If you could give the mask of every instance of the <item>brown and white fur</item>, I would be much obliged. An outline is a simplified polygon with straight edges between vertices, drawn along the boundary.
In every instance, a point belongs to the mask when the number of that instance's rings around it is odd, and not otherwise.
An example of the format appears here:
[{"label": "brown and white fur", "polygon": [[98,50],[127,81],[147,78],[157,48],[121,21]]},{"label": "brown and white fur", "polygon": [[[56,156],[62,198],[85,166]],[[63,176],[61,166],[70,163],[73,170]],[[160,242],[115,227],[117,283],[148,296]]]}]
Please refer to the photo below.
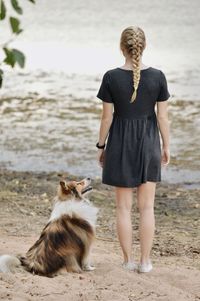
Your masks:
[{"label": "brown and white fur", "polygon": [[85,196],[92,188],[90,185],[91,181],[88,177],[78,182],[74,181],[60,181],[60,182],[55,200],[54,207],[49,220],[47,224],[44,228],[39,238],[27,252],[25,257],[18,257],[6,255],[0,256],[0,272],[12,272],[16,267],[21,265],[28,271],[35,274],[51,277],[64,270],[68,272],[76,272],[80,273],[84,270],[91,270],[95,269],[90,263],[90,258],[91,248],[95,238],[95,227],[97,218],[98,208],[92,205],[90,201]]}]

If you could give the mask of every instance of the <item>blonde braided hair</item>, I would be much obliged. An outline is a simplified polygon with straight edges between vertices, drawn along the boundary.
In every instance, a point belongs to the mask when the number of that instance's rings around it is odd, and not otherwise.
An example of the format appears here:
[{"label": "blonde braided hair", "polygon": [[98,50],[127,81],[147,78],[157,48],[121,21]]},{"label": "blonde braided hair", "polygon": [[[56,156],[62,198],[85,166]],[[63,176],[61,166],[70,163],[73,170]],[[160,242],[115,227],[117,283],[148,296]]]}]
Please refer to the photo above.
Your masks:
[{"label": "blonde braided hair", "polygon": [[140,27],[133,26],[129,26],[122,31],[120,41],[120,48],[123,52],[125,49],[126,53],[130,56],[132,62],[133,70],[133,85],[134,91],[131,98],[131,103],[136,99],[138,86],[139,86],[140,78],[140,58],[146,45],[146,40],[144,32]]}]

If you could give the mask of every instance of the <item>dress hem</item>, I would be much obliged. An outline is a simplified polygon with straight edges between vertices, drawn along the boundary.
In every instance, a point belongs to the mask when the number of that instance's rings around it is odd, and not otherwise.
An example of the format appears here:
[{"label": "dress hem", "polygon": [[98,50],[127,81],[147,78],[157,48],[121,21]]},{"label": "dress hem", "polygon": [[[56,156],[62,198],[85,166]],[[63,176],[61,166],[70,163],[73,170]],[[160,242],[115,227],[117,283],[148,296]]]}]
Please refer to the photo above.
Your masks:
[{"label": "dress hem", "polygon": [[156,180],[154,179],[147,179],[147,180],[139,182],[140,183],[136,183],[132,185],[128,185],[126,184],[124,185],[120,184],[120,185],[112,183],[107,183],[109,182],[105,181],[102,180],[102,183],[110,186],[119,187],[133,188],[137,187],[142,184],[144,184],[148,182],[154,182],[156,183],[161,182],[161,179]]}]

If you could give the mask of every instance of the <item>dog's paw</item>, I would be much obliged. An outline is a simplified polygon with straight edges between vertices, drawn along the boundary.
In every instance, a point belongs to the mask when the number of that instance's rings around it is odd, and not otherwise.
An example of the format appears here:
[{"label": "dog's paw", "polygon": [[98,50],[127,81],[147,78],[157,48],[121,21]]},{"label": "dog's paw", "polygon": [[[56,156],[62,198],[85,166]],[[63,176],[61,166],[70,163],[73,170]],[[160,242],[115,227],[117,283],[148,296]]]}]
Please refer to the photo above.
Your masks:
[{"label": "dog's paw", "polygon": [[88,265],[84,265],[83,268],[84,271],[92,271],[96,269],[94,266]]}]

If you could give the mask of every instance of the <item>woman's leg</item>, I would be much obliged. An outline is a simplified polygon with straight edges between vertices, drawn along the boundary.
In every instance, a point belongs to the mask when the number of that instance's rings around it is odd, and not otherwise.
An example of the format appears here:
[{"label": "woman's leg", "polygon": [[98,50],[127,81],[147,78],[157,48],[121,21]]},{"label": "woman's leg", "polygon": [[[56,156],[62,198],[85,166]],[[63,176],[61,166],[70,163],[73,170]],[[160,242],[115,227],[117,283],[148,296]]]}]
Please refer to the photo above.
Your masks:
[{"label": "woman's leg", "polygon": [[153,242],[154,233],[155,227],[154,206],[155,193],[156,183],[152,182],[148,182],[144,184],[141,184],[137,189],[137,205],[139,209],[140,216],[139,229],[140,244],[141,252],[140,262],[143,264],[143,263],[147,263],[150,259],[150,254]]},{"label": "woman's leg", "polygon": [[124,258],[124,262],[128,262],[132,261],[132,230],[131,213],[132,205],[133,193],[133,189],[131,188],[119,187],[115,187],[116,201],[116,209],[117,227],[117,231],[120,244],[123,252]]}]

